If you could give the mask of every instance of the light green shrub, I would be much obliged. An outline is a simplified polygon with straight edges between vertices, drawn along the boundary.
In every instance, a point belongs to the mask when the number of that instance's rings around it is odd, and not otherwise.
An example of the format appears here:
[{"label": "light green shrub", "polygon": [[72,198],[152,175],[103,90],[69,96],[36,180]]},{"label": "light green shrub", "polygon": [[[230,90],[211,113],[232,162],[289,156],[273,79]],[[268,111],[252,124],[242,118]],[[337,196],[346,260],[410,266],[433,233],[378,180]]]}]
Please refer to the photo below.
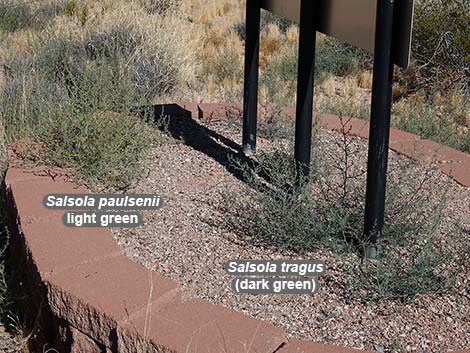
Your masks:
[{"label": "light green shrub", "polygon": [[82,180],[91,186],[101,183],[112,189],[121,189],[130,185],[131,181],[143,174],[140,158],[155,140],[155,135],[150,127],[153,123],[151,113],[146,114],[144,119],[139,118],[140,107],[150,105],[155,98],[184,88],[194,80],[197,67],[193,60],[191,45],[184,42],[184,38],[191,34],[173,30],[180,24],[178,19],[151,15],[135,4],[122,4],[104,12],[98,20],[84,23],[65,17],[55,19],[54,25],[38,34],[31,46],[21,53],[11,52],[4,56],[3,67],[4,86],[0,95],[0,116],[4,122],[8,142],[21,138],[29,138],[44,145],[44,155],[35,158],[46,158],[48,162],[75,169]]}]

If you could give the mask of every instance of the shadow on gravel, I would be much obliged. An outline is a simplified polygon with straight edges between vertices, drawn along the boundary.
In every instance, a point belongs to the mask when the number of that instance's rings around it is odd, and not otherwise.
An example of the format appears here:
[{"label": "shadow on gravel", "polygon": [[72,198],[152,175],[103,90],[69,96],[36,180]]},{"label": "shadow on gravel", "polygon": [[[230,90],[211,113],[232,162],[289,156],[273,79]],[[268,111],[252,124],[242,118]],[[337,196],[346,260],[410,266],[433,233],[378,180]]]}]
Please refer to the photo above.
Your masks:
[{"label": "shadow on gravel", "polygon": [[[200,124],[192,118],[190,112],[175,104],[170,104],[165,106],[159,105],[154,106],[154,119],[161,131],[180,141],[198,151],[203,153],[225,167],[233,176],[249,185],[250,183],[246,175],[237,164],[248,166],[249,170],[269,182],[267,173],[263,172],[259,163],[244,154],[241,146],[230,139]],[[161,123],[161,119],[165,119],[165,124]]]}]

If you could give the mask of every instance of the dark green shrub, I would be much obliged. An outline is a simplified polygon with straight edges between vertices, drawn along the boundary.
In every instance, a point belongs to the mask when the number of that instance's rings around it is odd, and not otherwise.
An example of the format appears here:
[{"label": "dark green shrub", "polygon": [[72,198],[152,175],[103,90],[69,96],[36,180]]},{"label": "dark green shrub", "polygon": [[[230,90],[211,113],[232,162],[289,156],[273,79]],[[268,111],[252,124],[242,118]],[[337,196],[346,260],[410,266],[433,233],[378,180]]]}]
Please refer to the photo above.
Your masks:
[{"label": "dark green shrub", "polygon": [[415,13],[412,55],[417,61],[418,70],[422,76],[420,86],[428,85],[445,89],[457,86],[468,88],[470,81],[470,25],[470,3],[466,0],[421,0],[416,2]]},{"label": "dark green shrub", "polygon": [[276,24],[283,33],[285,33],[289,27],[290,27],[297,24],[293,21],[285,17],[276,15],[271,12],[262,9],[261,14],[261,20],[260,27],[263,28],[267,25],[270,24]]},{"label": "dark green shrub", "polygon": [[42,29],[47,26],[48,22],[54,17],[62,12],[62,10],[65,6],[65,0],[51,1],[42,1],[38,0],[33,2],[24,0],[0,0],[0,32],[14,32],[25,28]]},{"label": "dark green shrub", "polygon": [[[268,11],[262,9],[261,13],[260,24],[260,30],[262,31],[267,25],[272,24],[277,25],[281,32],[285,33],[289,27],[297,25],[296,23],[284,17],[276,15]],[[246,31],[246,27],[245,20],[235,23],[229,30],[234,32],[243,40],[245,40]]]},{"label": "dark green shrub", "polygon": [[437,240],[432,237],[426,237],[426,241],[419,244],[408,244],[390,251],[377,262],[364,262],[360,268],[359,275],[353,278],[350,284],[362,301],[396,299],[404,302],[412,301],[418,294],[441,294],[448,291],[455,281],[457,273],[455,269],[445,268],[450,264],[457,263],[458,257],[445,245],[439,244]]},{"label": "dark green shrub", "polygon": [[[345,134],[348,121],[343,121],[343,132],[336,142],[337,148],[316,146],[313,154],[312,177],[304,182],[305,187],[296,187],[294,162],[292,156],[279,152],[261,155],[259,159],[260,165],[256,167],[245,165],[234,158],[233,163],[243,174],[249,185],[242,193],[226,191],[225,197],[226,227],[237,234],[240,240],[256,245],[290,251],[303,256],[317,249],[331,249],[339,256],[352,253],[357,255],[357,261],[352,269],[348,284],[354,294],[363,300],[395,299],[404,301],[413,300],[416,295],[424,293],[440,293],[450,288],[455,277],[455,271],[449,269],[456,260],[447,243],[438,242],[437,231],[440,224],[446,189],[431,183],[433,174],[431,170],[424,172],[413,161],[406,159],[395,161],[390,165],[382,256],[373,262],[362,261],[366,240],[363,235],[363,222],[365,179],[365,169],[356,164],[357,156],[364,152],[352,143],[353,139]],[[436,197],[435,188],[442,190],[442,197]]]},{"label": "dark green shrub", "polygon": [[343,43],[331,37],[324,37],[326,38],[317,45],[316,54],[315,74],[317,78],[322,79],[327,75],[344,76],[356,72],[360,68],[362,63],[366,58],[366,54],[360,49],[348,44]]},{"label": "dark green shrub", "polygon": [[173,12],[177,10],[181,4],[181,0],[140,0],[142,4],[142,5],[147,12],[151,14],[165,14],[171,12]]},{"label": "dark green shrub", "polygon": [[20,29],[30,26],[32,22],[32,17],[31,10],[27,3],[22,1],[12,1],[4,0],[0,2],[0,31],[7,32],[14,32]]}]

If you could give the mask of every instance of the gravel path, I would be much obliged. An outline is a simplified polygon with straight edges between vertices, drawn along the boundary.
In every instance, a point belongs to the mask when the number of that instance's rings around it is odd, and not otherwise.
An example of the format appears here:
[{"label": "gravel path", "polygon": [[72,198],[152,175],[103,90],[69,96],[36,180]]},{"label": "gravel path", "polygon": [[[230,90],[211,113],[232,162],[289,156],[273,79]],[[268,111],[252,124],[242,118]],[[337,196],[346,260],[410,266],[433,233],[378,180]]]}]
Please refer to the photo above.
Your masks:
[{"label": "gravel path", "polygon": [[18,353],[25,352],[24,348],[25,350],[24,344],[19,336],[16,336],[6,331],[6,330],[4,326],[0,324],[0,351],[3,353]]},{"label": "gravel path", "polygon": [[[313,295],[236,295],[230,291],[231,277],[224,273],[223,264],[230,259],[267,259],[296,258],[296,254],[246,244],[229,231],[217,225],[225,218],[218,207],[222,195],[229,187],[243,191],[245,184],[225,167],[227,152],[233,152],[239,147],[231,141],[240,142],[239,130],[218,121],[205,126],[192,120],[171,122],[169,129],[173,138],[161,146],[153,150],[147,161],[149,172],[130,193],[156,193],[162,195],[166,204],[158,211],[144,211],[145,226],[132,230],[113,230],[115,238],[130,259],[179,281],[188,297],[198,296],[285,328],[289,336],[326,343],[385,352],[442,352],[470,347],[470,283],[468,266],[459,273],[455,293],[439,296],[427,295],[419,296],[414,303],[406,305],[391,301],[364,304],[350,296],[345,284],[345,257],[340,258],[327,249],[308,253],[306,258],[323,260],[327,265],[326,275],[320,277],[321,287],[320,293]],[[470,229],[470,189],[460,186],[442,174],[436,172],[434,187],[450,186],[441,234],[449,234],[452,220],[458,219],[466,230]],[[340,135],[321,130],[318,135],[320,156],[340,153],[336,144]],[[352,144],[360,151],[357,162],[365,166],[366,141],[356,138]],[[271,150],[283,143],[260,138],[258,150]],[[391,153],[390,169],[403,158]]]}]

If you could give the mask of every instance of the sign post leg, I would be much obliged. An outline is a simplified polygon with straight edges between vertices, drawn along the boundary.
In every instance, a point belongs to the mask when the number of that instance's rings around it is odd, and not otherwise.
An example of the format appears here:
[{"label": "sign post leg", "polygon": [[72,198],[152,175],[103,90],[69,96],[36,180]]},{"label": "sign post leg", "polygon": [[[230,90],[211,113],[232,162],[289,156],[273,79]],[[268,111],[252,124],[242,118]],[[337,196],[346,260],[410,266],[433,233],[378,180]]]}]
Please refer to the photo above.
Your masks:
[{"label": "sign post leg", "polygon": [[258,92],[258,76],[259,54],[260,20],[260,5],[258,0],[247,0],[246,9],[245,51],[244,93],[243,118],[243,135],[242,140],[244,152],[254,152],[256,147],[257,110]]},{"label": "sign post leg", "polygon": [[393,0],[378,0],[377,7],[374,61],[371,112],[368,157],[365,211],[364,234],[367,240],[367,247],[365,251],[365,257],[369,259],[379,257],[381,250],[381,241],[383,229],[387,170],[389,137],[393,72],[392,49],[393,5]]},{"label": "sign post leg", "polygon": [[299,45],[297,95],[296,113],[295,134],[295,157],[297,168],[297,178],[299,182],[309,175],[309,169],[311,153],[312,120],[313,108],[314,72],[315,58],[316,32],[314,4],[317,2],[310,0],[302,0],[301,3],[299,33]]}]

